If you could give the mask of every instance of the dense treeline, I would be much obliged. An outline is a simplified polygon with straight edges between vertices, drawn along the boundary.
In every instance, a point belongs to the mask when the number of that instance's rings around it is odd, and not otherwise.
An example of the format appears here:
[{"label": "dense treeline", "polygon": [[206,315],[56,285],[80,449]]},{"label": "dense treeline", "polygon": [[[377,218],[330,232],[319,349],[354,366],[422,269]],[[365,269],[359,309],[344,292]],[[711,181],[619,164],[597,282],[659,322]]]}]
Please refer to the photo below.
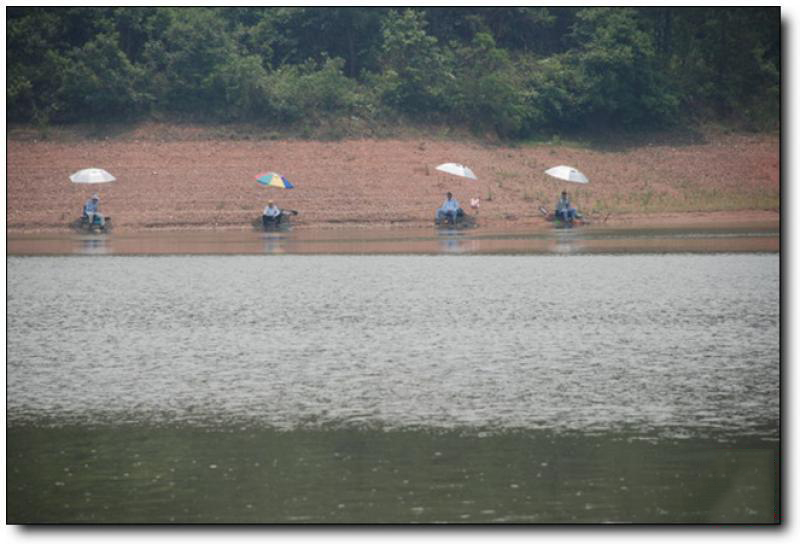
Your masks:
[{"label": "dense treeline", "polygon": [[7,13],[7,120],[14,122],[54,123],[142,118],[149,115],[172,115],[218,121],[257,121],[271,125],[313,123],[325,118],[410,119],[452,123],[513,138],[531,137],[542,131],[607,128],[654,128],[711,119],[734,120],[756,128],[771,128],[778,124],[780,101],[780,12],[778,8],[628,8],[516,7],[494,8],[351,8],[253,7],[219,8],[124,7],[8,8]]}]

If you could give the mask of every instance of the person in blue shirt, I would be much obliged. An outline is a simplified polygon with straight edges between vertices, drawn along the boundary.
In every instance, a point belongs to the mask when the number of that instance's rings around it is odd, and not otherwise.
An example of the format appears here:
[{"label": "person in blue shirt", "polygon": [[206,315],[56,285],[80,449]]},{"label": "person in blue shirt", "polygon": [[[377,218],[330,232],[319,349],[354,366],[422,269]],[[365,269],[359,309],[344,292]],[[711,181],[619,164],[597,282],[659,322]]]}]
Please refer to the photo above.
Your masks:
[{"label": "person in blue shirt", "polygon": [[84,205],[83,212],[87,218],[89,226],[93,225],[96,218],[102,228],[105,224],[105,218],[99,211],[99,196],[95,192],[90,199],[88,199]]},{"label": "person in blue shirt", "polygon": [[567,191],[562,191],[561,195],[556,204],[555,211],[556,216],[564,221],[571,222],[577,217],[577,210],[571,205]]},{"label": "person in blue shirt", "polygon": [[458,201],[452,198],[452,192],[447,192],[446,199],[440,208],[436,211],[436,219],[437,223],[445,219],[452,223],[454,223],[457,217],[463,216],[463,211],[460,207]]}]

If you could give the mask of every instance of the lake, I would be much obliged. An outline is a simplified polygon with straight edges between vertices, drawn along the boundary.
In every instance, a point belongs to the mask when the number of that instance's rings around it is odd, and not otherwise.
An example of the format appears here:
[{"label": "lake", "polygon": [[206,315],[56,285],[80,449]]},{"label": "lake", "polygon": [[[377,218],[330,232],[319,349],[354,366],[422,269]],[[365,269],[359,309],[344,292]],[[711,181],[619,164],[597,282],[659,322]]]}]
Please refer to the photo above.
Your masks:
[{"label": "lake", "polygon": [[7,258],[8,521],[12,523],[88,522],[93,523],[591,523],[773,523],[778,517],[780,344],[779,256],[773,253],[652,253],[553,255],[287,255],[11,256]]}]

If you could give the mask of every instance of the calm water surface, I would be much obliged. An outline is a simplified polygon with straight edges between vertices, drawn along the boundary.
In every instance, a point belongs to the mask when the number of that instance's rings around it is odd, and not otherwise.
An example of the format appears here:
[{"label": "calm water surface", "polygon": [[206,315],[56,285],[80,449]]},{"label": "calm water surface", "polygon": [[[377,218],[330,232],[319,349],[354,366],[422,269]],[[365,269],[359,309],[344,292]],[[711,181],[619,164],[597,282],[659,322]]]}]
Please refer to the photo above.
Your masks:
[{"label": "calm water surface", "polygon": [[77,521],[278,522],[771,522],[776,518],[779,399],[779,258],[776,254],[562,256],[314,256],[8,257],[7,398],[9,429],[9,520],[19,522]]},{"label": "calm water surface", "polygon": [[741,224],[710,223],[705,225],[645,226],[624,225],[613,227],[595,226],[570,229],[545,229],[522,225],[515,229],[496,229],[488,228],[466,229],[439,228],[381,229],[375,228],[301,229],[282,232],[266,232],[234,230],[123,232],[108,234],[84,234],[57,232],[23,233],[13,232],[7,233],[7,250],[10,255],[153,255],[202,254],[211,255],[274,254],[348,254],[352,255],[397,254],[405,255],[478,254],[548,255],[674,253],[739,253],[778,252],[780,247],[780,226],[776,220]]}]

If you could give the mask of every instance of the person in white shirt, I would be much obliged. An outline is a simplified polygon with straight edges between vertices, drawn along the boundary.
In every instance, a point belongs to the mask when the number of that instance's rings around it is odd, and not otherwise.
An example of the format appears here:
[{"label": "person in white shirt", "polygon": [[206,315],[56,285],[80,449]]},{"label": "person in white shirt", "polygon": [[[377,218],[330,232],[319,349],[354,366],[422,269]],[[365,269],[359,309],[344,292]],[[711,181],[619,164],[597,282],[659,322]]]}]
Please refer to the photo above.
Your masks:
[{"label": "person in white shirt", "polygon": [[269,226],[276,226],[280,225],[282,213],[280,209],[276,206],[272,200],[270,200],[264,210],[262,216],[262,223],[265,228]]},{"label": "person in white shirt", "polygon": [[448,191],[447,197],[443,204],[436,212],[436,222],[438,223],[445,219],[446,219],[451,223],[455,223],[457,217],[463,216],[463,211],[460,207],[458,201],[452,198],[452,193]]}]

